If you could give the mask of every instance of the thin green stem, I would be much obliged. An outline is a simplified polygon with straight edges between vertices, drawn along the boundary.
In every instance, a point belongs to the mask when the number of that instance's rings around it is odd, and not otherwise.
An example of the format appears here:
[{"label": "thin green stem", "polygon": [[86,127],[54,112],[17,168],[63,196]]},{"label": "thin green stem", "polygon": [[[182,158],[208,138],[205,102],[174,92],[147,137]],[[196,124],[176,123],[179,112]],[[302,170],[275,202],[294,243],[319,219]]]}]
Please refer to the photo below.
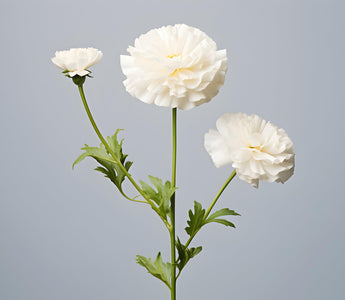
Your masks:
[{"label": "thin green stem", "polygon": [[173,108],[172,113],[172,186],[175,187],[176,185],[176,162],[177,144],[177,108]]},{"label": "thin green stem", "polygon": [[[170,226],[169,223],[162,217],[158,209],[150,199],[148,199],[141,189],[128,172],[126,168],[124,167],[110,147],[107,142],[102,135],[97,126],[92,115],[88,105],[86,99],[82,85],[78,85],[79,92],[85,109],[89,119],[97,135],[105,147],[108,152],[112,157],[116,163],[124,173],[135,188],[139,193],[146,201],[147,203],[151,205],[152,209],[155,210],[166,226],[169,230]],[[139,200],[134,200],[137,201]]]},{"label": "thin green stem", "polygon": [[[207,210],[203,219],[203,221],[205,221],[221,195],[226,188],[232,180],[236,175],[236,170],[234,170],[230,176],[227,179],[216,195],[211,204]],[[191,242],[198,231],[196,231],[194,235],[190,236],[190,237],[186,243],[185,246],[188,247]]]},{"label": "thin green stem", "polygon": [[133,198],[132,198],[128,196],[121,190],[118,191],[124,196],[122,197],[124,197],[129,200],[135,202],[147,204],[150,204],[146,201],[144,200],[140,200],[134,199],[140,196],[138,195]]},{"label": "thin green stem", "polygon": [[[175,236],[175,191],[170,200],[171,204],[171,211],[170,215],[171,225],[170,235],[171,247],[171,262],[172,266],[171,273],[171,300],[176,300],[176,254],[175,245],[176,241]],[[172,181],[171,179],[173,189],[176,185],[176,163],[177,141],[177,135],[176,131],[177,127],[177,108],[173,108],[172,111]]]},{"label": "thin green stem", "polygon": [[[217,201],[223,192],[232,180],[236,175],[236,170],[234,170],[230,176],[227,179],[213,200],[211,204],[205,214],[204,219],[203,217],[203,222],[206,221],[206,220]],[[201,228],[198,229],[193,235],[192,234],[186,243],[185,245],[186,249],[188,247],[195,236],[199,231]],[[179,270],[179,272],[176,277],[176,279],[179,277],[184,267],[183,268]]]},{"label": "thin green stem", "polygon": [[236,171],[235,169],[225,182],[213,200],[211,204],[206,212],[204,217],[204,221],[206,220],[217,201],[221,195],[228,185],[236,175]]}]

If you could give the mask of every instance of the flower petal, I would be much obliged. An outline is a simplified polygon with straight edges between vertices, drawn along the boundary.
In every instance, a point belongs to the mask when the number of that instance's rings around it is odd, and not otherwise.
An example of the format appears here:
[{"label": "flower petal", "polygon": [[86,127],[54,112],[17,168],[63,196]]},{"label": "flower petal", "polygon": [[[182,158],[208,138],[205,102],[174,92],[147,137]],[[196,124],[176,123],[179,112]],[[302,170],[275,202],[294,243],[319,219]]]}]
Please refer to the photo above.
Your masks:
[{"label": "flower petal", "polygon": [[122,71],[127,78],[124,82],[127,92],[145,103],[153,103],[160,106],[172,107],[187,110],[208,102],[217,94],[224,81],[227,65],[226,50],[217,51],[215,42],[199,29],[182,24],[178,24],[174,26],[167,26],[151,30],[135,40],[134,47],[128,47],[129,56],[121,55],[120,60]]},{"label": "flower petal", "polygon": [[76,75],[84,76],[90,73],[87,69],[95,64],[99,62],[103,55],[102,52],[94,48],[71,48],[70,50],[56,51],[55,55],[56,56],[52,58],[52,62],[57,66],[65,71],[69,71],[69,75],[72,77]]},{"label": "flower petal", "polygon": [[[248,115],[241,113],[225,113],[218,119],[216,124],[218,131],[211,130],[205,136],[205,147],[217,167],[231,163],[240,178],[257,188],[260,180],[270,182],[274,181],[283,183],[293,175],[295,162],[293,148],[293,144],[285,131],[266,121],[256,115]],[[206,136],[208,137],[206,143]]]}]

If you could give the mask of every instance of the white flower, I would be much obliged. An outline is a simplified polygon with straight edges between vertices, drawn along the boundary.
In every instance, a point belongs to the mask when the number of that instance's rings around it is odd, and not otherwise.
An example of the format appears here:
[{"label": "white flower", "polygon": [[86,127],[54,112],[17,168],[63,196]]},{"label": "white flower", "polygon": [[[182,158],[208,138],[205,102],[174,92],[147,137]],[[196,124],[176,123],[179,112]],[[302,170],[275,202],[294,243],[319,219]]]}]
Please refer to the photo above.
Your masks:
[{"label": "white flower", "polygon": [[217,168],[227,164],[231,163],[240,178],[257,188],[259,180],[271,182],[275,181],[283,183],[289,179],[293,174],[294,170],[294,155],[293,144],[285,131],[266,121],[254,114],[249,116],[242,113],[225,113],[217,120],[216,124],[218,131],[210,129],[205,135],[205,147]]},{"label": "white flower", "polygon": [[216,50],[216,43],[204,33],[198,29],[182,24],[167,26],[152,30],[136,39],[134,47],[130,46],[127,50],[131,56],[121,55],[121,67],[127,78],[124,82],[126,89],[131,95],[146,103],[186,110],[210,101],[216,95],[223,84],[227,66],[226,50]]},{"label": "white flower", "polygon": [[60,51],[56,51],[55,56],[52,60],[54,64],[66,72],[71,77],[76,76],[74,75],[84,76],[90,73],[87,69],[100,61],[103,55],[102,52],[94,48],[71,48],[70,50]]}]

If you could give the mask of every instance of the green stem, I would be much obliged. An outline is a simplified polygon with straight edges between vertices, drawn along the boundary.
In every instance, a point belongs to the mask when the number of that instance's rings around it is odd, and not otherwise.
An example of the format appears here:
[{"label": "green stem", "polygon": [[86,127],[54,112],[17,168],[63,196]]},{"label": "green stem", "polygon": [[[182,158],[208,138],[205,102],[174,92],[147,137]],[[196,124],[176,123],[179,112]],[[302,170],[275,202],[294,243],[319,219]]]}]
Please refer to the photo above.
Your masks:
[{"label": "green stem", "polygon": [[[170,200],[171,204],[171,211],[170,215],[171,223],[170,237],[171,245],[171,262],[172,266],[171,275],[171,300],[176,300],[176,258],[175,241],[176,243],[175,234],[175,191]],[[172,187],[176,187],[176,163],[177,141],[176,135],[177,122],[176,118],[177,112],[177,108],[173,108],[172,111],[172,181]]]},{"label": "green stem", "polygon": [[[225,182],[213,200],[211,204],[206,212],[204,217],[203,220],[204,221],[206,220],[217,201],[223,192],[232,180],[236,175],[236,171],[235,169]],[[194,235],[190,236],[190,237],[185,246],[188,247],[194,237],[199,230],[197,231],[196,231]]]},{"label": "green stem", "polygon": [[[235,169],[225,182],[213,200],[210,206],[206,212],[204,218],[203,217],[203,222],[206,221],[206,220],[217,201],[225,189],[236,175],[236,171]],[[190,237],[186,243],[185,246],[187,248],[195,236],[198,232],[201,228],[199,228],[199,230],[198,230],[191,236]],[[176,277],[176,279],[179,277],[184,267],[179,271],[179,272]]]},{"label": "green stem", "polygon": [[[97,135],[105,147],[108,152],[119,166],[120,168],[125,174],[135,188],[139,193],[146,201],[148,203],[151,205],[152,209],[156,211],[156,212],[160,217],[168,229],[169,229],[170,225],[169,224],[161,215],[158,209],[150,199],[148,199],[141,189],[131,176],[126,169],[118,159],[115,154],[110,147],[107,142],[102,135],[97,126],[92,115],[86,100],[82,84],[78,86],[79,92],[82,99],[83,104],[89,119]],[[137,201],[139,200],[134,200]]]},{"label": "green stem", "polygon": [[221,195],[228,185],[236,175],[236,171],[235,169],[225,182],[215,197],[210,206],[206,212],[204,217],[204,221],[206,220],[217,201]]}]

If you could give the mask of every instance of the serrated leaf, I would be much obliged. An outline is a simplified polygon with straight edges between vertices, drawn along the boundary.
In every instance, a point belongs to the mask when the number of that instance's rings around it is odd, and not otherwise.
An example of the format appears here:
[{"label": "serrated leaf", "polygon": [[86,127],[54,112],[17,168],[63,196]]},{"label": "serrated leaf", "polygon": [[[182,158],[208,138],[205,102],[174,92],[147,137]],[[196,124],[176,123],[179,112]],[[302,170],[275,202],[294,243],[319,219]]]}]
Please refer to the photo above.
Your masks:
[{"label": "serrated leaf", "polygon": [[153,263],[151,258],[147,258],[143,256],[139,255],[136,256],[136,262],[140,265],[146,268],[148,272],[154,276],[162,281],[171,289],[171,264],[167,262],[168,263],[164,263],[161,256],[161,253],[159,252],[154,262]]},{"label": "serrated leaf", "polygon": [[199,246],[195,248],[194,247],[187,250],[190,250],[190,255],[189,253],[190,258],[193,258],[194,257],[202,251],[202,246]]},{"label": "serrated leaf", "polygon": [[179,270],[180,271],[181,271],[191,258],[192,258],[198,254],[202,251],[202,247],[201,246],[194,248],[186,248],[180,241],[178,237],[176,243],[176,250],[177,248],[179,258],[178,259],[177,266]]},{"label": "serrated leaf", "polygon": [[[122,151],[122,146],[124,139],[122,139],[119,143],[117,137],[117,136],[119,132],[123,130],[124,129],[117,129],[114,135],[109,137],[108,135],[107,139],[108,145],[115,154],[115,155],[121,162],[123,164],[127,156],[128,155],[124,155]],[[104,147],[104,146],[102,143],[101,145]]]},{"label": "serrated leaf", "polygon": [[178,237],[177,240],[175,244],[176,248],[178,252],[178,261],[177,266],[180,271],[181,271],[186,264],[188,259],[187,260],[188,255],[186,251],[186,248],[180,241]]},{"label": "serrated leaf", "polygon": [[147,195],[147,197],[156,203],[163,217],[166,219],[170,211],[170,199],[176,189],[176,187],[172,187],[171,182],[167,180],[163,185],[163,181],[159,178],[148,175],[149,179],[151,183],[156,189],[155,189],[145,182],[144,181],[140,181],[142,188],[143,192]]},{"label": "serrated leaf", "polygon": [[205,224],[209,223],[214,222],[222,224],[226,226],[234,227],[235,229],[235,225],[231,222],[227,220],[223,219],[219,219],[218,217],[230,215],[237,216],[241,216],[233,210],[227,209],[229,208],[224,208],[212,214],[206,219]]},{"label": "serrated leaf", "polygon": [[193,236],[204,224],[203,219],[205,215],[205,209],[202,209],[202,207],[200,203],[196,201],[194,201],[194,212],[191,210],[189,210],[189,219],[187,222],[188,225],[185,229],[188,235]]},{"label": "serrated leaf", "polygon": [[[95,159],[101,166],[96,167],[95,170],[102,173],[113,182],[122,194],[127,197],[124,193],[122,188],[122,184],[126,176],[118,164],[106,149],[102,142],[99,147],[90,147],[87,145],[81,149],[86,151],[80,155],[74,162],[72,167],[79,163],[87,157],[91,157]],[[126,162],[127,155],[123,155],[122,148],[123,140],[120,142],[118,142],[117,137],[118,133],[123,129],[117,129],[113,136],[107,137],[107,141],[109,146],[117,159],[125,168],[128,171],[131,166],[134,163],[129,161]]]},{"label": "serrated leaf", "polygon": [[89,147],[89,146],[85,144],[85,146],[80,149],[86,151],[80,155],[75,161],[72,166],[73,169],[75,165],[79,163],[87,157],[91,157],[95,159],[100,159],[112,163],[116,164],[116,162],[114,160],[107,152],[104,148],[93,147]]}]

